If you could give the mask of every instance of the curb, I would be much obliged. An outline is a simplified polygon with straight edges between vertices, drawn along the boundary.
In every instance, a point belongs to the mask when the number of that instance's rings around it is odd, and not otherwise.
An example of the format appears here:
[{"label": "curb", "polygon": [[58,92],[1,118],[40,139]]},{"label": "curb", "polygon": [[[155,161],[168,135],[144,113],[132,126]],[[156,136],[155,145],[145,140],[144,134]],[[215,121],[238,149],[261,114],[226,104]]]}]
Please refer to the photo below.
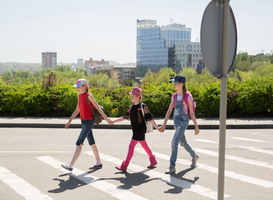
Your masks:
[{"label": "curb", "polygon": [[[33,124],[15,123],[0,123],[0,128],[64,128],[65,124],[53,124],[37,123]],[[225,129],[273,129],[273,124],[227,124]],[[93,129],[131,129],[131,125],[129,124],[117,124],[111,125],[105,124],[101,124],[99,125],[94,125]],[[219,125],[206,124],[200,124],[198,129],[219,129]],[[69,128],[82,128],[81,124],[71,124]],[[174,125],[168,125],[167,124],[166,129],[174,129]],[[188,125],[188,129],[195,129],[195,125]]]}]

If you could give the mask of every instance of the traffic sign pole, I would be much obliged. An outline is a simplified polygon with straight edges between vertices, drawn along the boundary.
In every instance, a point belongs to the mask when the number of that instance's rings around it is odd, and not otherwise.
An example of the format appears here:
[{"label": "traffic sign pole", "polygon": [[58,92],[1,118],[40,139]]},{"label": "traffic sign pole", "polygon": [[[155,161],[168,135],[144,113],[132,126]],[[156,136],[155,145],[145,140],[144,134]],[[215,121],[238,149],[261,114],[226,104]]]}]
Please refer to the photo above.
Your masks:
[{"label": "traffic sign pole", "polygon": [[224,174],[225,168],[225,156],[226,134],[226,126],[227,104],[227,88],[228,66],[228,61],[229,39],[229,13],[230,9],[229,4],[229,0],[222,0],[223,5],[222,26],[222,32],[221,55],[221,79],[220,102],[220,123],[219,148],[218,179],[218,200],[223,200],[224,198],[224,190],[225,172]]}]

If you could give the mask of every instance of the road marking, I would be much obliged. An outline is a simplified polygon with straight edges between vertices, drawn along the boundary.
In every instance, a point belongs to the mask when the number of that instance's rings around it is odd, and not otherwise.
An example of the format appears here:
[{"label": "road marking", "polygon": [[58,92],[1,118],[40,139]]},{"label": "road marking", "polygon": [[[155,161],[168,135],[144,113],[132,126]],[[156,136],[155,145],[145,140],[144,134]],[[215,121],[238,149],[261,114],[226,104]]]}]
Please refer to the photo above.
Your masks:
[{"label": "road marking", "polygon": [[[225,170],[225,176],[230,178],[238,180],[244,182],[256,185],[267,188],[272,188],[273,186],[273,182],[271,182],[264,180],[248,176],[240,174],[230,171]],[[218,168],[211,166],[206,165],[199,162],[198,163],[198,169],[202,169],[212,173],[218,174]],[[159,158],[165,160],[169,160],[170,158],[171,157],[160,153],[158,153],[153,151],[154,155],[155,153],[156,158]],[[188,166],[192,163],[187,160],[178,158],[177,161],[177,163],[182,164]],[[146,154],[146,153],[143,149],[139,148],[135,148],[136,152],[147,155]]]},{"label": "road marking", "polygon": [[[233,160],[236,161],[249,164],[254,165],[261,167],[270,168],[268,169],[273,169],[273,166],[268,164],[268,163],[263,162],[249,159],[247,159],[240,157],[229,155],[226,154],[225,157],[225,159]],[[215,152],[208,150],[197,148],[195,148],[195,151],[212,156],[217,157],[218,157],[218,152]]]},{"label": "road marking", "polygon": [[54,200],[51,197],[43,193],[38,189],[27,182],[23,179],[12,173],[12,172],[5,168],[1,166],[0,167],[0,180],[1,180],[6,184],[20,195],[26,199],[29,200]]},{"label": "road marking", "polygon": [[60,154],[61,153],[71,153],[71,151],[0,151],[0,153],[6,153],[4,154],[9,153],[24,153],[35,154],[39,153],[43,154],[56,153]]},{"label": "road marking", "polygon": [[253,147],[249,147],[238,145],[232,145],[234,146],[248,150],[252,151],[266,154],[273,155],[273,151],[269,150],[265,150],[261,148]]},{"label": "road marking", "polygon": [[266,143],[273,143],[273,142],[272,142],[261,140],[252,139],[248,138],[235,137],[231,137],[229,138],[238,140],[249,141],[253,142]]},{"label": "road marking", "polygon": [[[147,200],[147,199],[129,191],[103,180],[100,180],[100,179],[81,170],[76,168],[73,168],[73,173],[68,174],[80,180],[93,187],[109,194],[114,197],[118,199],[125,200]],[[42,156],[38,157],[35,157],[39,160],[63,172],[67,173],[68,171],[61,167],[61,164],[65,164],[64,163],[52,157],[48,156]]]},{"label": "road marking", "polygon": [[219,143],[214,141],[203,139],[193,139],[196,141],[200,142],[211,143],[217,144]]},{"label": "road marking", "polygon": [[[132,163],[127,168],[133,171],[142,173],[149,176],[150,177],[155,178],[164,182],[187,190],[198,194],[212,199],[217,199],[217,191],[212,191],[214,190],[201,186],[197,185],[191,182],[187,181],[174,177],[173,176],[161,173],[154,170],[148,169]],[[100,158],[105,161],[113,163],[116,165],[120,165],[122,162],[122,160],[102,153],[100,151]],[[89,155],[94,156],[91,150],[87,152],[84,152]],[[225,194],[224,196],[225,198],[230,197],[230,195]]]}]

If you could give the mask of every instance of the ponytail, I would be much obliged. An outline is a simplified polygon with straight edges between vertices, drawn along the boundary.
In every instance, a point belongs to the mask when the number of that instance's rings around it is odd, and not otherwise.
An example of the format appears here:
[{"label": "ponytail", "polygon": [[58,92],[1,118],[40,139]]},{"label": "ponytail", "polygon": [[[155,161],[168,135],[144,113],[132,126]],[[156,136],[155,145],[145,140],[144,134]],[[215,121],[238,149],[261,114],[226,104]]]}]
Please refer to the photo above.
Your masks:
[{"label": "ponytail", "polygon": [[185,97],[185,95],[187,91],[186,84],[184,82],[182,88],[183,97],[182,101],[186,99],[184,99]]}]

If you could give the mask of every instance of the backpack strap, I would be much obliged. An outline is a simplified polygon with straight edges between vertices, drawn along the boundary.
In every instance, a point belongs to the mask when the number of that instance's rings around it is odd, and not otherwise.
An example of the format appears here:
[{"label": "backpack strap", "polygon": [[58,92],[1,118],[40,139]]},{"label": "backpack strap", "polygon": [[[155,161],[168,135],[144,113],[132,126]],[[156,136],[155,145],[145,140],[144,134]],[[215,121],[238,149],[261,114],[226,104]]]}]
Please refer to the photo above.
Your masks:
[{"label": "backpack strap", "polygon": [[190,93],[188,90],[185,94],[185,104],[188,104],[188,97]]},{"label": "backpack strap", "polygon": [[[173,96],[174,96],[174,102],[176,98],[178,92],[175,92]],[[175,106],[175,102],[173,107],[174,109]]]},{"label": "backpack strap", "polygon": [[143,103],[141,103],[141,108],[143,116],[144,122],[145,120],[145,115],[144,110]]}]

